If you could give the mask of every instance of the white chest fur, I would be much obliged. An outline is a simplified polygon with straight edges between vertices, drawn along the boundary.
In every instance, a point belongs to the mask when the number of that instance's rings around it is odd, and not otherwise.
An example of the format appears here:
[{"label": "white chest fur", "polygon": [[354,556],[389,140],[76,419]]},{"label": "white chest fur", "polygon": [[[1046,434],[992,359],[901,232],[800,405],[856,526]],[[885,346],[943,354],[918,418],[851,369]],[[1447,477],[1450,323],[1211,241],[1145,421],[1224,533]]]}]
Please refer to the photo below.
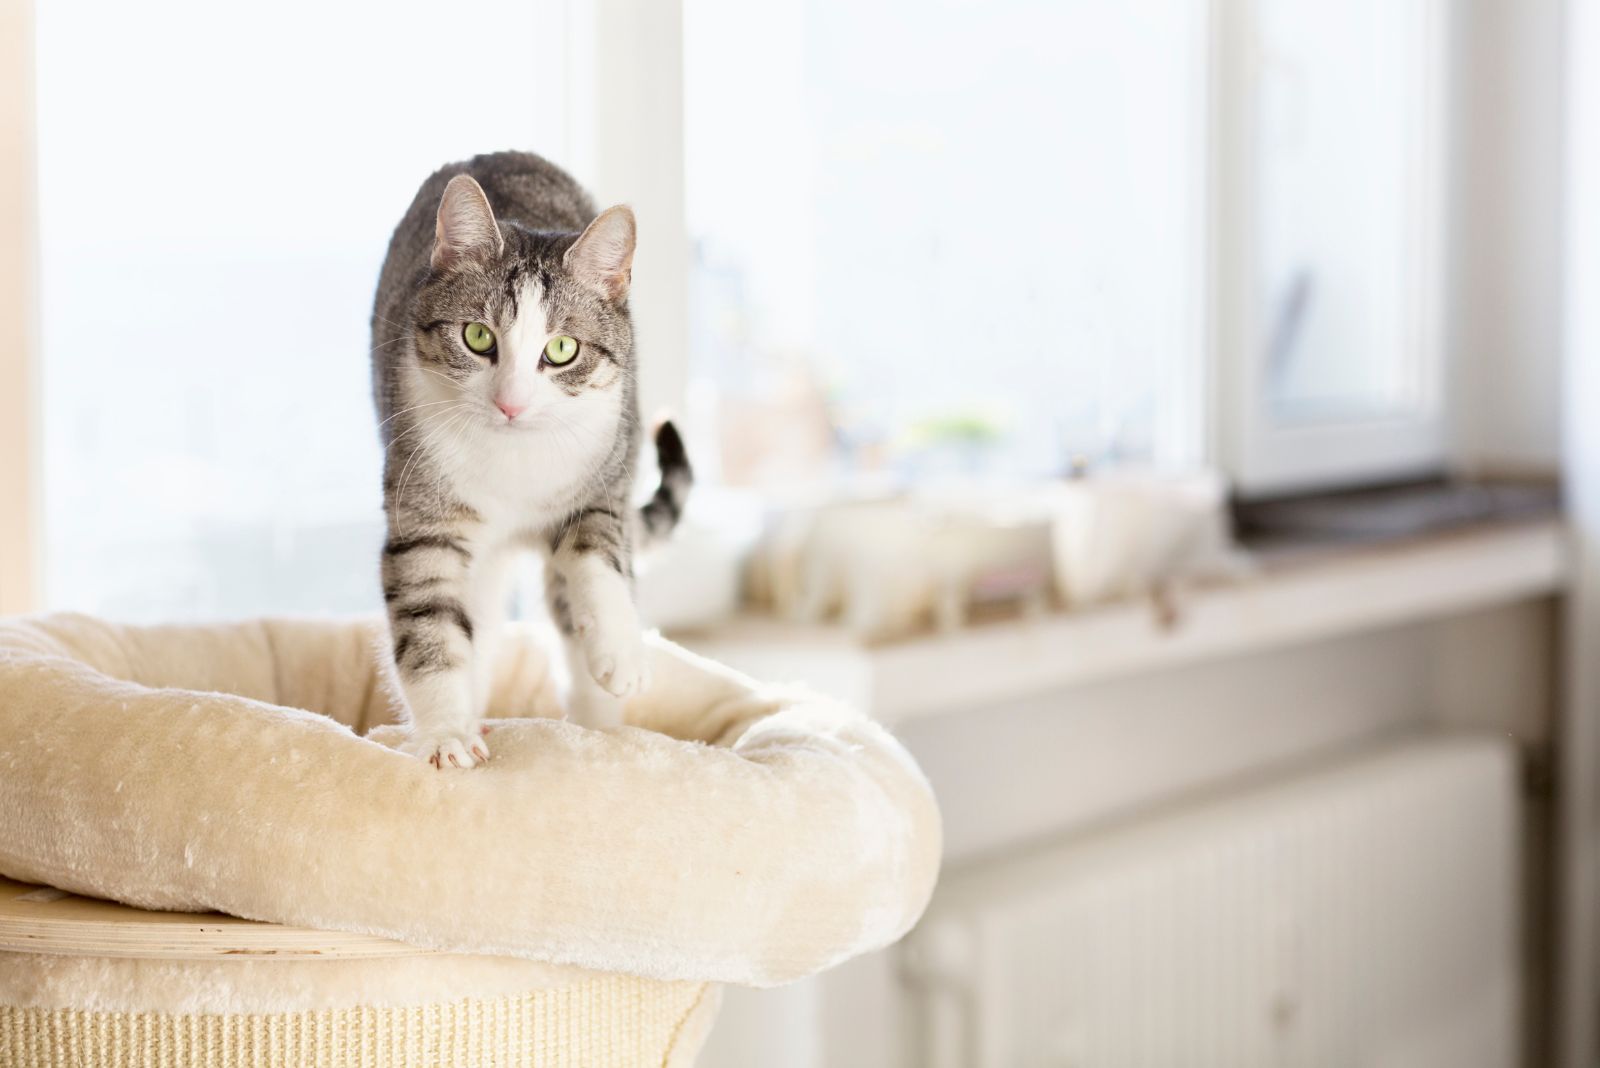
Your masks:
[{"label": "white chest fur", "polygon": [[599,487],[598,469],[613,448],[620,410],[619,391],[590,392],[565,400],[559,413],[552,411],[527,426],[507,427],[476,421],[462,432],[459,443],[437,459],[455,495],[482,516],[489,527],[505,530],[545,529],[564,518]]}]

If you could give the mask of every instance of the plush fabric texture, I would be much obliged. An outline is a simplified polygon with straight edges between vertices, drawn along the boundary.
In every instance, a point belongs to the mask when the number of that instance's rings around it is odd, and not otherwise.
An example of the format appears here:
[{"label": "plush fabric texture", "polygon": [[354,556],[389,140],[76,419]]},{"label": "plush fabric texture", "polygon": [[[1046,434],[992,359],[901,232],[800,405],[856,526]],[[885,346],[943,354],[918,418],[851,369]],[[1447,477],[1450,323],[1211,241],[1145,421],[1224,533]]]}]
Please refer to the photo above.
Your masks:
[{"label": "plush fabric texture", "polygon": [[[374,652],[382,630],[376,623],[265,621],[221,626],[136,628],[64,615],[0,621],[0,874],[147,908],[220,911],[259,920],[376,934],[451,953],[504,955],[649,978],[771,985],[807,975],[899,938],[919,917],[933,888],[940,856],[939,819],[928,784],[902,747],[868,718],[825,699],[758,685],[658,638],[650,642],[654,685],[628,706],[626,727],[598,733],[547,717],[494,719],[493,760],[481,769],[442,772],[394,751],[391,691]],[[547,659],[531,632],[518,631],[505,642],[490,712],[500,718],[560,715]]]}]

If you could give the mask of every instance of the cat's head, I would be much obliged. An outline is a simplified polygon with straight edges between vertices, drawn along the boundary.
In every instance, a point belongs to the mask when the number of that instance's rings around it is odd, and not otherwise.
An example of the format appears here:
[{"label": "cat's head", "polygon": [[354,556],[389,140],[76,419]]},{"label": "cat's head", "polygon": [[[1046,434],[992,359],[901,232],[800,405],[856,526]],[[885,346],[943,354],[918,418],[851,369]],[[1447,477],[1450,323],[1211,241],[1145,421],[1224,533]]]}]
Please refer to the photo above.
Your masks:
[{"label": "cat's head", "polygon": [[451,179],[440,200],[430,267],[413,304],[413,335],[424,394],[467,404],[469,414],[489,425],[511,430],[568,425],[562,413],[577,400],[616,402],[630,390],[633,371],[632,330],[627,304],[636,231],[632,210],[618,206],[600,213],[581,234],[534,233],[517,226],[500,226],[480,185],[464,173]]}]

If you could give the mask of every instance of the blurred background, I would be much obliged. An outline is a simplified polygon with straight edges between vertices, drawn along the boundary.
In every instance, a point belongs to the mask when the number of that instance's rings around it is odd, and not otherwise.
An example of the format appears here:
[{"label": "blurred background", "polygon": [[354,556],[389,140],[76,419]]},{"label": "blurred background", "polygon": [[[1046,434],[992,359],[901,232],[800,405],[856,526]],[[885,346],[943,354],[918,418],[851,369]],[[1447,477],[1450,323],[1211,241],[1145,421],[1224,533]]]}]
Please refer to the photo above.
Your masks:
[{"label": "blurred background", "polygon": [[441,163],[504,147],[539,151],[641,218],[634,288],[645,408],[677,412],[701,478],[685,526],[640,578],[645,614],[681,642],[766,677],[798,680],[866,706],[905,740],[933,780],[946,816],[946,873],[926,920],[902,945],[781,991],[731,991],[703,1064],[724,1066],[1572,1066],[1600,1064],[1600,555],[1600,6],[1592,0],[464,0],[449,3],[0,0],[0,611],[75,609],[135,621],[379,610],[380,456],[369,394],[368,313],[387,237],[422,179]]}]

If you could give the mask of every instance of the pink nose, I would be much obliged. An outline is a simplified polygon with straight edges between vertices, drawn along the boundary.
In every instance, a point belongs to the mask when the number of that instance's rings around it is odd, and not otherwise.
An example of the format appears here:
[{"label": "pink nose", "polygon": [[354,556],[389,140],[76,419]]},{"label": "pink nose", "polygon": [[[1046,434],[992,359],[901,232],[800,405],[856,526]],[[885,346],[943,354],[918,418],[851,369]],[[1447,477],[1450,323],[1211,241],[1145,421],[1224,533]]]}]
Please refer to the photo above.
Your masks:
[{"label": "pink nose", "polygon": [[519,405],[506,400],[497,398],[495,402],[497,407],[505,414],[508,420],[513,420],[526,409],[526,405]]}]

